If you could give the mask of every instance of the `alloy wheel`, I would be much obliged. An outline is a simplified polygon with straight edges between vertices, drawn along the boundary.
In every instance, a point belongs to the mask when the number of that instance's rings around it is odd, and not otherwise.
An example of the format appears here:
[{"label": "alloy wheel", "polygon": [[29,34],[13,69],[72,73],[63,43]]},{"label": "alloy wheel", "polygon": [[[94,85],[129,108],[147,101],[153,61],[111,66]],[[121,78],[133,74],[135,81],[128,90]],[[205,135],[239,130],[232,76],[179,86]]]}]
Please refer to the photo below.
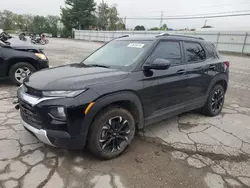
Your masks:
[{"label": "alloy wheel", "polygon": [[30,69],[26,67],[22,67],[24,68],[19,68],[15,71],[15,75],[14,75],[16,80],[20,83],[23,83],[23,81],[26,77],[30,75],[31,73]]},{"label": "alloy wheel", "polygon": [[224,94],[222,90],[218,89],[214,92],[214,93],[212,97],[211,103],[211,107],[213,112],[216,112],[220,111],[223,105],[224,99]]},{"label": "alloy wheel", "polygon": [[129,137],[131,132],[130,129],[128,120],[127,120],[120,116],[118,116],[110,119],[106,122],[102,128],[102,129],[99,141],[101,147],[103,151],[107,152],[111,152],[111,153],[119,151],[123,148],[128,144]]}]

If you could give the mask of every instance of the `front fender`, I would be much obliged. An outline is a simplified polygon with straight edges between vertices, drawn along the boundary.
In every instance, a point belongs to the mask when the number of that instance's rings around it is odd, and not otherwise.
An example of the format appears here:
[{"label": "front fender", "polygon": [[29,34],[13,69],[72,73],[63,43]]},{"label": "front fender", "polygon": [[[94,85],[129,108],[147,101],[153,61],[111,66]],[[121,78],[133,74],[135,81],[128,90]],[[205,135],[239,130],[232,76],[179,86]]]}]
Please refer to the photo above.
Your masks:
[{"label": "front fender", "polygon": [[144,125],[144,121],[143,108],[141,102],[139,98],[134,92],[130,91],[124,91],[122,92],[118,92],[109,94],[99,98],[95,101],[95,103],[88,113],[85,117],[83,122],[82,131],[82,135],[86,135],[85,137],[87,137],[88,130],[95,117],[102,109],[111,104],[116,102],[123,101],[128,101],[134,104],[137,108],[138,112],[138,116],[139,116],[137,124],[138,124],[138,129],[142,129]]}]

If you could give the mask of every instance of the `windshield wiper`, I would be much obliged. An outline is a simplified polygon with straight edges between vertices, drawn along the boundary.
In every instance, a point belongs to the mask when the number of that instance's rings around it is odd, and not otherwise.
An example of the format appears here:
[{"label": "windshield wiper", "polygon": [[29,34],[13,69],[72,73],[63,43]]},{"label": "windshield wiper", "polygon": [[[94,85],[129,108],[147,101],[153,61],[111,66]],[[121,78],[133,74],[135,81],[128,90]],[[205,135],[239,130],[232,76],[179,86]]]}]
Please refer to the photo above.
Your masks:
[{"label": "windshield wiper", "polygon": [[97,67],[110,68],[110,66],[98,64],[85,64],[85,66],[93,67]]}]

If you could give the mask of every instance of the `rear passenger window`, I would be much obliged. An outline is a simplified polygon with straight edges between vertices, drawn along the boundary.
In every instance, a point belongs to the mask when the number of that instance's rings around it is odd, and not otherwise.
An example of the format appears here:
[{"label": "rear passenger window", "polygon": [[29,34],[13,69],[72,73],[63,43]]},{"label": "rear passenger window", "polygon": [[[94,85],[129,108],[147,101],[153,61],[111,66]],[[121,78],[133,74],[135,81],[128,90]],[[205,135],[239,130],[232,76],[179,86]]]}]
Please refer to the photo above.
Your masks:
[{"label": "rear passenger window", "polygon": [[187,55],[187,61],[191,63],[192,62],[196,62],[201,61],[206,59],[206,55],[205,51],[199,43],[191,42],[185,42],[184,44],[186,53]]},{"label": "rear passenger window", "polygon": [[215,46],[211,43],[207,43],[206,45],[205,43],[205,47],[207,50],[209,59],[211,56],[213,58],[217,57],[217,54]]},{"label": "rear passenger window", "polygon": [[181,64],[181,56],[180,43],[176,41],[161,41],[158,45],[154,51],[151,55],[151,59],[152,63],[155,59],[159,58],[162,59],[169,60],[172,65],[177,64]]}]

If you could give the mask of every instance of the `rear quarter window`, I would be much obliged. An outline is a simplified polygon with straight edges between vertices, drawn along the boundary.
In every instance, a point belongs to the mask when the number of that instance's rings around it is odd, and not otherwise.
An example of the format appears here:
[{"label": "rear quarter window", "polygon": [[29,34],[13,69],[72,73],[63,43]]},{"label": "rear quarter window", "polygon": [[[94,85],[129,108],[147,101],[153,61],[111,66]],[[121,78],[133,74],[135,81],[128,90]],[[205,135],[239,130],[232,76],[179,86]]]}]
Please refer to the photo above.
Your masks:
[{"label": "rear quarter window", "polygon": [[216,46],[215,48],[214,44],[210,43],[207,43],[204,45],[206,49],[208,54],[207,53],[208,57],[208,58],[212,58],[210,57],[214,58],[218,57],[218,52],[216,50]]}]

